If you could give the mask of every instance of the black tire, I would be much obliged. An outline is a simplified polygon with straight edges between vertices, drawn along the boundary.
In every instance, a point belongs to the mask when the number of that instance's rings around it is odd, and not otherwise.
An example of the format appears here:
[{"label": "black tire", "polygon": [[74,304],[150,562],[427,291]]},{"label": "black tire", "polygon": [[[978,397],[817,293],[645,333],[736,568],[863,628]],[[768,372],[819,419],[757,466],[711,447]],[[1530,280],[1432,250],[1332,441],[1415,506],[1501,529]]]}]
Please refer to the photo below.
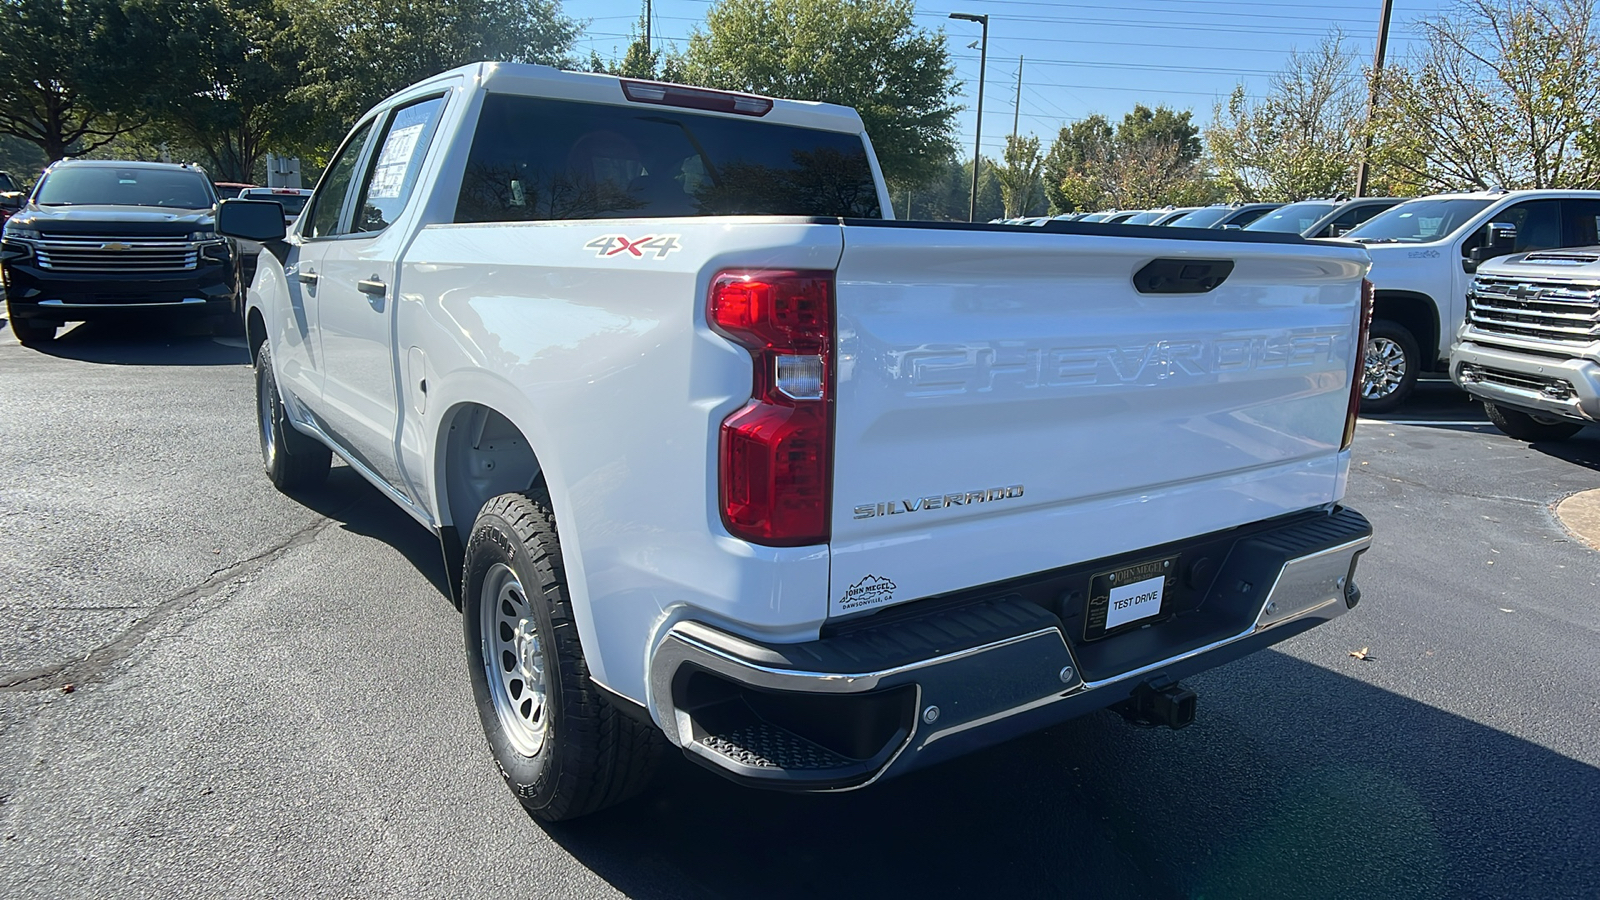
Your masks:
[{"label": "black tire", "polygon": [[649,784],[665,739],[654,725],[635,720],[614,707],[590,678],[567,590],[558,535],[547,490],[540,484],[526,494],[504,494],[489,501],[478,515],[466,547],[463,577],[463,619],[470,678],[479,715],[496,764],[510,789],[533,816],[551,822],[584,816],[629,798]]},{"label": "black tire", "polygon": [[264,343],[259,350],[255,362],[258,430],[264,468],[274,486],[284,492],[313,487],[325,481],[331,466],[331,451],[322,443],[297,431],[289,422],[273,373],[269,345]]},{"label": "black tire", "polygon": [[51,342],[56,336],[59,325],[51,322],[43,322],[36,320],[15,318],[8,315],[9,327],[19,343],[25,346],[34,346]]},{"label": "black tire", "polygon": [[1556,417],[1537,416],[1484,401],[1485,413],[1492,423],[1506,435],[1519,441],[1534,442],[1551,442],[1565,440],[1575,435],[1585,426],[1581,423],[1573,422]]},{"label": "black tire", "polygon": [[1366,363],[1363,374],[1361,411],[1373,413],[1388,412],[1400,406],[1413,390],[1421,367],[1421,355],[1416,338],[1408,329],[1390,320],[1374,320],[1371,325],[1366,350]]}]

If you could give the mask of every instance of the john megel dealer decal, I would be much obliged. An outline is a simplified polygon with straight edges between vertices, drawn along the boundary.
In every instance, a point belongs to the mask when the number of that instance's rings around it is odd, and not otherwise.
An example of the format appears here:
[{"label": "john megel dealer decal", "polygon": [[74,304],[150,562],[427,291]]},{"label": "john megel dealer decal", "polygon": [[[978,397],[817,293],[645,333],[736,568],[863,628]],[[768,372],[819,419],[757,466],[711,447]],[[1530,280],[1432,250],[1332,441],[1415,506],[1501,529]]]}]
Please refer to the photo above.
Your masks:
[{"label": "john megel dealer decal", "polygon": [[896,588],[895,583],[889,579],[869,574],[846,590],[840,604],[840,611],[849,611],[890,602]]}]

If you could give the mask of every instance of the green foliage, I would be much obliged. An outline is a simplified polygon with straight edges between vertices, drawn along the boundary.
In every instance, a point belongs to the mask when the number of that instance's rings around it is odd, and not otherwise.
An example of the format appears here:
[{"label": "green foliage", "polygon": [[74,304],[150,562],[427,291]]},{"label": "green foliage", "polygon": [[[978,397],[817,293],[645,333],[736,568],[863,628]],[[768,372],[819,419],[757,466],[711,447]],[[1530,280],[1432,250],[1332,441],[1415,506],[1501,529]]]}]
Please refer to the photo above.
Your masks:
[{"label": "green foliage", "polygon": [[938,177],[943,162],[955,151],[951,139],[956,108],[951,102],[958,90],[943,35],[914,25],[915,6],[910,0],[724,0],[709,9],[705,30],[694,31],[684,61],[684,77],[689,83],[796,99],[822,101],[853,106],[860,114],[886,176],[915,185]]},{"label": "green foliage", "polygon": [[1166,107],[1149,108],[1138,104],[1114,127],[1106,116],[1097,113],[1062,128],[1044,160],[1043,172],[1044,186],[1053,213],[1083,210],[1149,208],[1165,205],[1193,205],[1209,201],[1216,193],[1200,165],[1200,129],[1191,123],[1191,111],[1177,112]]},{"label": "green foliage", "polygon": [[1600,65],[1600,38],[1593,0],[1461,0],[1446,15],[1422,22],[1425,46],[1402,65],[1383,75],[1376,134],[1400,138],[1400,147],[1385,160],[1407,178],[1427,188],[1600,188]]},{"label": "green foliage", "polygon": [[1043,185],[1041,177],[1042,159],[1040,152],[1040,140],[1035,136],[1022,136],[1011,135],[1007,137],[1007,143],[1004,155],[1004,164],[997,167],[995,173],[1003,199],[1005,218],[1021,216],[1034,206],[1043,193]]},{"label": "green foliage", "polygon": [[285,0],[124,0],[108,11],[97,26],[94,43],[108,88],[146,119],[157,124],[164,142],[196,148],[213,179],[232,181],[250,181],[269,148],[293,148],[313,111],[292,98],[302,81],[304,49],[293,33]]},{"label": "green foliage", "polygon": [[[966,222],[971,204],[971,160],[961,161],[952,156],[941,161],[933,177],[918,185],[909,185],[902,181],[890,181],[890,194],[897,218],[913,220]],[[985,222],[1006,216],[996,162],[984,157],[981,167],[975,221]],[[1036,200],[1035,205],[1023,214],[1029,215],[1044,214],[1043,200]]]},{"label": "green foliage", "polygon": [[103,88],[99,59],[91,50],[91,30],[114,5],[108,0],[0,0],[0,133],[34,144],[51,161],[98,147],[138,123],[115,108],[115,102]]},{"label": "green foliage", "polygon": [[35,143],[4,133],[0,138],[0,171],[10,174],[19,187],[33,184],[48,161],[43,152]]},{"label": "green foliage", "polygon": [[391,93],[431,75],[464,64],[486,60],[566,65],[579,25],[561,13],[557,0],[390,0],[381,4],[365,0],[306,0],[293,7],[293,28],[305,52],[304,84],[294,95],[316,112],[304,141],[317,151],[307,154],[319,165],[350,126],[361,114]]},{"label": "green foliage", "polygon": [[1293,201],[1353,192],[1362,149],[1366,100],[1362,79],[1338,32],[1334,32],[1310,53],[1291,53],[1284,70],[1273,76],[1267,96],[1256,101],[1246,96],[1243,84],[1238,85],[1227,101],[1218,105],[1207,139],[1218,177],[1230,198],[1245,201]]}]

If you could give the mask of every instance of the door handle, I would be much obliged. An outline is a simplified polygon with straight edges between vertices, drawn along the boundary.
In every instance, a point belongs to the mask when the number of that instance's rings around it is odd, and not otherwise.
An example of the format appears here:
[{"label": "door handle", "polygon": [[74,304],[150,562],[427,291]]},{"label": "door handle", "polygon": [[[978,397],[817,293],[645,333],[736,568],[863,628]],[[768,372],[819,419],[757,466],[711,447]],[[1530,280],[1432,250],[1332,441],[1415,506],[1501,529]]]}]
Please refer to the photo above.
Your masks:
[{"label": "door handle", "polygon": [[318,275],[313,271],[301,271],[297,276],[300,283],[310,285],[314,285],[318,280]]},{"label": "door handle", "polygon": [[357,287],[362,292],[371,295],[381,297],[386,294],[387,286],[384,282],[375,279],[359,280]]}]

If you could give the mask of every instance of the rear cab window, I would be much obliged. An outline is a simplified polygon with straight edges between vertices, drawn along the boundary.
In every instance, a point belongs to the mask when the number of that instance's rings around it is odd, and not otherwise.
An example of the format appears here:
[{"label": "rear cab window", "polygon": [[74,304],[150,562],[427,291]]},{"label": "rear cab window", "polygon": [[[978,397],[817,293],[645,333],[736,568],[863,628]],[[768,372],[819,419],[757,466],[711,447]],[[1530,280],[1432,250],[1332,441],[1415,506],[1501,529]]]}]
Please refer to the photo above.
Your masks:
[{"label": "rear cab window", "polygon": [[746,118],[724,118],[660,106],[610,105],[491,93],[486,96],[463,179],[455,220],[462,223],[613,218],[766,215],[882,218],[876,187],[863,139],[857,134],[809,129]]}]

